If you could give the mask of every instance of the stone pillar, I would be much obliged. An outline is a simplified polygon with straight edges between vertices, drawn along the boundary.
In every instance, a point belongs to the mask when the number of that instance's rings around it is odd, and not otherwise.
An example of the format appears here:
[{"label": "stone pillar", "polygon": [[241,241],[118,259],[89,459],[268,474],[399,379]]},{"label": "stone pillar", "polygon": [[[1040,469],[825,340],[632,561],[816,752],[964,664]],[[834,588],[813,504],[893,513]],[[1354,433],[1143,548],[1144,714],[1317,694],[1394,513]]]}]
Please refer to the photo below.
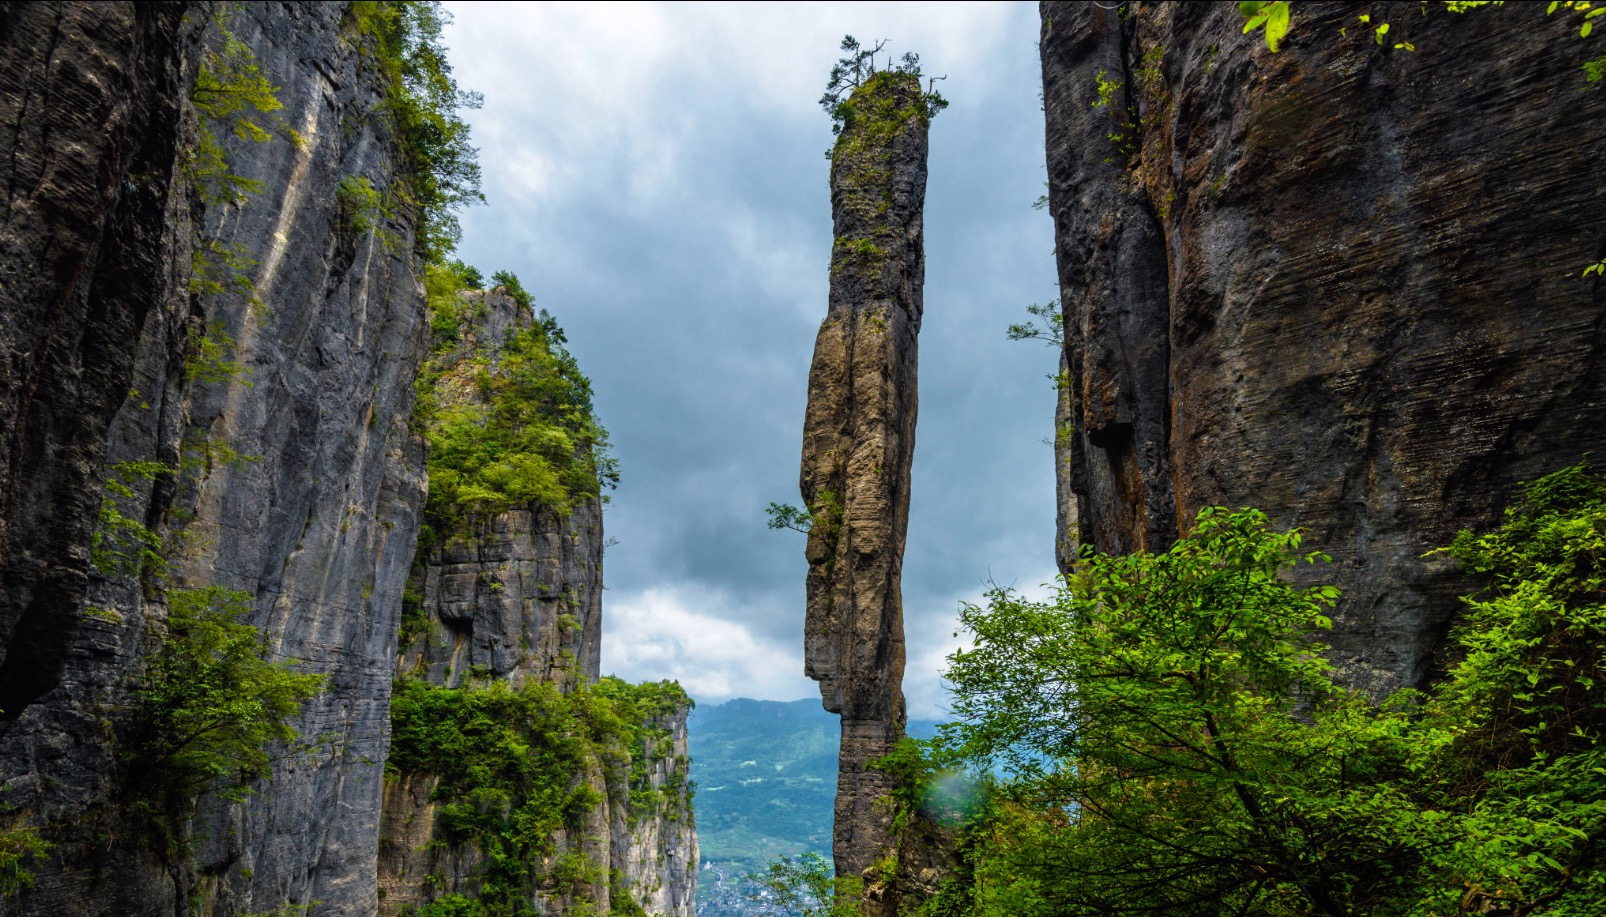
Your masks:
[{"label": "stone pillar", "polygon": [[905,710],[901,686],[905,657],[901,601],[901,566],[907,526],[910,474],[917,406],[916,361],[924,272],[922,214],[926,177],[928,117],[917,76],[880,72],[852,94],[846,121],[834,150],[831,177],[834,234],[828,314],[819,331],[811,371],[803,441],[801,492],[814,520],[807,544],[806,674],[819,682],[824,708],[841,716],[842,733],[833,854],[838,876],[857,876],[890,853],[889,814],[876,803],[886,795],[890,781],[867,763],[886,754],[904,736]]}]

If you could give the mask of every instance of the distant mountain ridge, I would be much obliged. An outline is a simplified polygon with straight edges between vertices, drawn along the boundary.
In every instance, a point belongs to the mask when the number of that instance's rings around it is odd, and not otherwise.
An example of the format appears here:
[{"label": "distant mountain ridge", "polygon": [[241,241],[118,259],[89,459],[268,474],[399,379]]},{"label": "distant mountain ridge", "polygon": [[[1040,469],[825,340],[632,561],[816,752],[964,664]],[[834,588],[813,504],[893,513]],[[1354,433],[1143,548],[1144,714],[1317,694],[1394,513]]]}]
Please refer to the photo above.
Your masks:
[{"label": "distant mountain ridge", "polygon": [[[811,851],[830,858],[839,733],[838,719],[812,698],[787,702],[737,698],[722,704],[696,707],[689,720],[691,775],[696,784],[695,808],[704,873],[698,884],[699,913],[713,917],[730,911],[731,882],[746,873],[759,870],[773,858]],[[935,734],[935,721],[910,721],[908,734],[924,738]]]}]

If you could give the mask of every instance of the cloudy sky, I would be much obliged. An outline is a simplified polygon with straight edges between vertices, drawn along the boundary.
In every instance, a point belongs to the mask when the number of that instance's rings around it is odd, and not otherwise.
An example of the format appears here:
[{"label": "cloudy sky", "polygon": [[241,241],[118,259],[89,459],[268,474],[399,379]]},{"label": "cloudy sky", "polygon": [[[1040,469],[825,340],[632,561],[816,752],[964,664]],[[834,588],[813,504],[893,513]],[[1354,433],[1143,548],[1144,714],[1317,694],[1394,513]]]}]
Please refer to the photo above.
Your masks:
[{"label": "cloudy sky", "polygon": [[1053,355],[1046,346],[1006,341],[1005,326],[1054,294],[1051,222],[1030,205],[1044,189],[1036,4],[446,4],[455,19],[446,36],[460,84],[484,93],[485,107],[469,114],[481,155],[487,204],[466,212],[461,257],[487,272],[510,268],[567,330],[571,349],[591,379],[624,476],[609,508],[603,670],[633,680],[677,677],[700,703],[740,696],[785,700],[817,695],[802,673],[803,537],[766,529],[764,507],[771,501],[796,503],[801,431],[814,335],[826,308],[831,227],[825,151],[833,136],[817,102],[844,33],[918,52],[952,106],[933,122],[926,215],[927,277],[919,360],[921,393],[904,586],[911,716],[940,716],[942,657],[951,649],[959,601],[978,598],[988,579],[1036,588],[1053,574],[1052,383]]}]

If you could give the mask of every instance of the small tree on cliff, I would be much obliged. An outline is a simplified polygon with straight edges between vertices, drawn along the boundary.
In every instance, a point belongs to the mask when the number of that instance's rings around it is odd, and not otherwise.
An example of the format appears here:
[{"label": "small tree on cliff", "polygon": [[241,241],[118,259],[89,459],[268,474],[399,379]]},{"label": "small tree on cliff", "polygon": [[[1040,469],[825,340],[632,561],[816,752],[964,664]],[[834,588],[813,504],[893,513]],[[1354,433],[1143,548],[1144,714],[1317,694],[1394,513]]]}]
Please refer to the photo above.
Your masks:
[{"label": "small tree on cliff", "polygon": [[[877,73],[889,72],[910,74],[918,80],[922,76],[918,54],[911,52],[904,53],[899,63],[893,66],[890,52],[886,52],[886,59],[878,69],[876,58],[886,48],[887,40],[880,40],[867,49],[853,36],[846,35],[839,46],[845,55],[832,67],[826,90],[819,101],[822,107],[832,118],[834,134],[840,134],[848,114],[847,103],[853,91],[866,85]],[[949,104],[935,89],[935,82],[947,77],[931,77],[922,95],[928,118],[946,108]]]}]

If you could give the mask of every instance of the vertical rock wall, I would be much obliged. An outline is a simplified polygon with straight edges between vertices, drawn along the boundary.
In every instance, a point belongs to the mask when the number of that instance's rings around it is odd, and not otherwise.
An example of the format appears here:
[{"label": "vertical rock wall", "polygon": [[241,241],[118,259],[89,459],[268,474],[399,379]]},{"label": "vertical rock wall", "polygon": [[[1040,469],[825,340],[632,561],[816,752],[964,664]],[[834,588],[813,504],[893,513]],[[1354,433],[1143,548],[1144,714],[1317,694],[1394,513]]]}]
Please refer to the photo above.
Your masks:
[{"label": "vertical rock wall", "polygon": [[917,76],[882,72],[852,94],[848,118],[834,150],[831,177],[834,236],[828,313],[818,333],[810,376],[800,481],[803,500],[814,516],[807,547],[805,672],[819,683],[824,708],[841,716],[842,735],[834,833],[834,858],[838,875],[859,876],[890,852],[888,813],[876,803],[888,794],[889,778],[866,763],[887,753],[904,736],[905,710],[901,686],[905,657],[901,599],[901,566],[906,533],[917,404],[916,358],[924,273],[922,217],[925,187],[928,122]]},{"label": "vertical rock wall", "polygon": [[[26,83],[5,96],[15,106],[9,161],[16,170],[9,231],[13,284],[5,293],[6,327],[35,360],[7,379],[29,407],[6,432],[19,526],[7,527],[7,609],[16,608],[7,658],[59,658],[19,679],[0,744],[0,774],[8,799],[57,844],[34,889],[5,907],[30,915],[172,913],[187,906],[222,915],[306,904],[313,914],[373,914],[381,778],[388,740],[388,698],[396,628],[422,491],[422,449],[407,425],[425,330],[409,225],[392,221],[360,232],[341,211],[340,180],[357,175],[384,189],[399,171],[381,114],[382,79],[359,54],[341,3],[210,4],[8,4],[5,79]],[[130,709],[129,686],[166,629],[161,588],[127,575],[84,575],[102,481],[125,462],[155,462],[179,471],[135,482],[136,498],[121,509],[163,536],[167,589],[217,585],[249,596],[249,622],[271,638],[271,655],[327,677],[326,690],[293,725],[317,747],[276,760],[272,773],[243,804],[205,797],[193,826],[178,826],[191,853],[172,855],[126,814],[118,733]],[[251,49],[284,106],[277,139],[256,144],[219,127],[230,169],[260,190],[213,204],[175,194],[197,136],[188,87],[203,49],[221,49],[220,21]],[[208,292],[191,273],[196,245],[229,252],[237,293]],[[228,371],[218,376],[196,370],[201,340],[219,343]]]},{"label": "vertical rock wall", "polygon": [[[1299,574],[1334,581],[1345,591],[1330,642],[1350,681],[1378,692],[1424,679],[1462,586],[1444,560],[1422,556],[1462,527],[1488,525],[1519,483],[1606,450],[1606,282],[1579,274],[1606,253],[1606,185],[1582,178],[1606,156],[1606,91],[1585,81],[1580,62],[1601,54],[1600,44],[1578,39],[1578,22],[1529,3],[1457,14],[1409,3],[1298,3],[1282,53],[1270,54],[1260,34],[1244,35],[1236,4],[1048,3],[1041,4],[1048,167],[1067,335],[1061,519],[1076,541],[1110,551],[1163,548],[1205,505],[1260,506],[1278,526],[1301,526],[1334,563]],[[1362,11],[1393,28],[1381,45],[1356,20]]]}]

